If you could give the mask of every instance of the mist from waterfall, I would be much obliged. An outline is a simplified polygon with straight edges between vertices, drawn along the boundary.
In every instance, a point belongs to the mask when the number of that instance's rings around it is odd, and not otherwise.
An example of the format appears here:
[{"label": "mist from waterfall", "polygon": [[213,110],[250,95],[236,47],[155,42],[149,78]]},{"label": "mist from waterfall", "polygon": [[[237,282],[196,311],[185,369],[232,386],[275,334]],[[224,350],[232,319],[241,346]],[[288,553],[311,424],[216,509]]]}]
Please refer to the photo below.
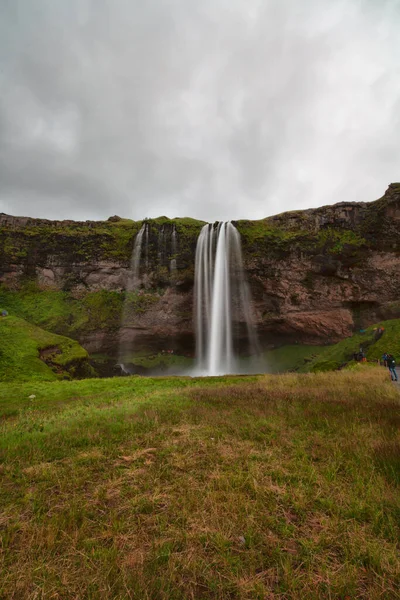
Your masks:
[{"label": "mist from waterfall", "polygon": [[209,375],[227,374],[238,372],[237,353],[234,348],[235,329],[243,322],[246,326],[247,345],[252,352],[257,353],[257,340],[252,317],[250,292],[244,275],[240,235],[231,222],[221,222],[216,228],[210,224],[203,227],[198,238],[195,261],[195,310],[196,332],[196,354],[197,370],[201,373]]}]

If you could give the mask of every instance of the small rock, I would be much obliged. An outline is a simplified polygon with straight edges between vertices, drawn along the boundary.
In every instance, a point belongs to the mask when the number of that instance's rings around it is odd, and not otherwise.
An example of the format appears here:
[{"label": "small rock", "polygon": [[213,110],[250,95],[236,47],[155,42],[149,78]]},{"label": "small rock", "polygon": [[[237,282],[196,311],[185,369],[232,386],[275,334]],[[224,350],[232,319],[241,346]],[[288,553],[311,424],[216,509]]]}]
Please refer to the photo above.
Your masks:
[{"label": "small rock", "polygon": [[240,536],[239,535],[238,540],[241,545],[245,545],[246,543],[245,537],[244,536]]}]

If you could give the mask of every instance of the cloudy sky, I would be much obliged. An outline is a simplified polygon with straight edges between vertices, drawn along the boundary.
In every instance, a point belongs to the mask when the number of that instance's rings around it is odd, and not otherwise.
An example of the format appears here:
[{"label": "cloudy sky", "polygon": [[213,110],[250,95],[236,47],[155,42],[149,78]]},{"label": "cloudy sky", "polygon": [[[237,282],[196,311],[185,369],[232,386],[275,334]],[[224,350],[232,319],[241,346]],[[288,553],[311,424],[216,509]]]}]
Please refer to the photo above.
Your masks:
[{"label": "cloudy sky", "polygon": [[0,212],[50,218],[101,219],[115,214],[136,219],[159,216],[191,216],[207,220],[235,218],[261,218],[278,212],[343,201],[369,201],[382,195],[389,183],[400,179],[400,0],[0,0]]}]

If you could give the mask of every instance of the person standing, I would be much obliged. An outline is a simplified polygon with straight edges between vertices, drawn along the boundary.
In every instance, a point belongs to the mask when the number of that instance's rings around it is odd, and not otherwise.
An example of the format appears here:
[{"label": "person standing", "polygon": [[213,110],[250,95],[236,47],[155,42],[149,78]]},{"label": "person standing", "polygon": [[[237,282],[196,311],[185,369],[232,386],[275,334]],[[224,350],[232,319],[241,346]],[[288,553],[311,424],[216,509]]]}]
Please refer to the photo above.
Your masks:
[{"label": "person standing", "polygon": [[394,358],[393,355],[389,354],[387,358],[387,366],[388,366],[392,381],[398,381],[398,379],[395,367],[396,367],[396,363]]}]

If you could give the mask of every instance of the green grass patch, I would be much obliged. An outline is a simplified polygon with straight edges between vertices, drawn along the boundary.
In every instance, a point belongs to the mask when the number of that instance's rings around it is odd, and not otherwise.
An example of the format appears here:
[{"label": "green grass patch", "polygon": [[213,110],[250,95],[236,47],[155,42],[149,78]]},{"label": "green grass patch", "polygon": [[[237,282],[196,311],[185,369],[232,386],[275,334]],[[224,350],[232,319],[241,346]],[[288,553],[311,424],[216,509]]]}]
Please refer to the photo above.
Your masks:
[{"label": "green grass patch", "polygon": [[17,317],[9,316],[0,318],[0,381],[55,380],[60,377],[87,376],[94,373],[88,364],[88,353],[74,340],[48,332]]},{"label": "green grass patch", "polygon": [[268,372],[273,373],[280,373],[290,371],[297,371],[300,369],[305,368],[308,363],[316,359],[320,354],[326,350],[326,346],[312,346],[297,344],[292,345],[288,345],[264,352],[262,356],[267,366]]},{"label": "green grass patch", "polygon": [[67,292],[51,290],[40,290],[35,283],[27,283],[19,292],[6,289],[4,286],[0,286],[0,304],[2,308],[6,308],[8,312],[35,324],[36,325],[57,333],[70,334],[83,327],[88,318],[82,305],[82,303],[76,300]]},{"label": "green grass patch", "polygon": [[[326,347],[310,362],[303,366],[300,370],[317,372],[334,370],[345,366],[353,360],[353,355],[362,347],[368,360],[377,362],[382,356],[384,352],[393,354],[398,361],[400,361],[400,319],[393,319],[375,324],[369,327],[362,333],[358,333],[349,338],[347,338],[334,345]],[[377,339],[377,332],[378,328],[383,328],[384,332],[382,336]]]},{"label": "green grass patch", "polygon": [[[199,598],[221,600],[352,598],[367,600],[391,600],[397,597],[400,572],[398,542],[400,530],[399,457],[400,402],[397,389],[389,383],[382,368],[360,374],[349,372],[298,375],[204,378],[130,378],[0,385],[0,410],[3,417],[0,434],[0,504],[1,524],[0,598],[99,598],[163,600]],[[32,392],[37,396],[33,403],[28,397]]]}]

